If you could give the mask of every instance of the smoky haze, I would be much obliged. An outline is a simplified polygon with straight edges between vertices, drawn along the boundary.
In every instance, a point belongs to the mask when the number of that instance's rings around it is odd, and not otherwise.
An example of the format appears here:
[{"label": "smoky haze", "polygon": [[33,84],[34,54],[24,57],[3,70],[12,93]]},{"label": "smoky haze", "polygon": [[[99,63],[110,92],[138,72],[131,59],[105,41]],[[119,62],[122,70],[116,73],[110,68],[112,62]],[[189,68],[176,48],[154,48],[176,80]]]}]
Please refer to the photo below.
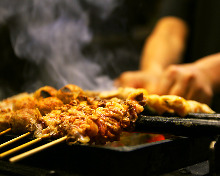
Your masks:
[{"label": "smoky haze", "polygon": [[[27,59],[36,64],[39,69],[39,78],[33,85],[29,85],[24,89],[31,90],[44,85],[50,85],[59,88],[67,84],[72,83],[77,85],[85,89],[113,89],[112,80],[106,75],[101,74],[102,67],[99,63],[91,61],[90,56],[84,56],[82,52],[82,48],[89,43],[90,43],[93,37],[93,33],[89,28],[90,20],[88,10],[84,8],[80,0],[31,0],[27,1],[23,0],[18,1],[16,0],[0,0],[0,22],[5,23],[9,21],[10,25],[10,34],[11,40],[15,54],[20,58]],[[84,3],[91,4],[95,6],[100,16],[103,20],[108,17],[117,5],[117,0],[84,0]],[[103,59],[101,54],[94,56]],[[113,56],[108,55],[108,60],[111,60]]]}]

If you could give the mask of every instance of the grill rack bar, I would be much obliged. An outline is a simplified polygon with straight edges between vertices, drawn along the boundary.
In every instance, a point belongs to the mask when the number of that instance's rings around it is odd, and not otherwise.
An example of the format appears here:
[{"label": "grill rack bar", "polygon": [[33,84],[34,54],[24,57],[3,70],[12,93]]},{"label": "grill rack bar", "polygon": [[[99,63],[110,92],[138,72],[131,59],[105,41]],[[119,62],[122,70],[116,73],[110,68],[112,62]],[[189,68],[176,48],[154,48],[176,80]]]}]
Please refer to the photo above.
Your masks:
[{"label": "grill rack bar", "polygon": [[187,116],[183,118],[182,117],[164,116],[154,116],[140,115],[138,119],[135,124],[135,128],[134,131],[139,132],[161,133],[166,133],[181,136],[208,136],[219,135],[220,133],[220,114],[214,114],[196,113],[192,113]]}]

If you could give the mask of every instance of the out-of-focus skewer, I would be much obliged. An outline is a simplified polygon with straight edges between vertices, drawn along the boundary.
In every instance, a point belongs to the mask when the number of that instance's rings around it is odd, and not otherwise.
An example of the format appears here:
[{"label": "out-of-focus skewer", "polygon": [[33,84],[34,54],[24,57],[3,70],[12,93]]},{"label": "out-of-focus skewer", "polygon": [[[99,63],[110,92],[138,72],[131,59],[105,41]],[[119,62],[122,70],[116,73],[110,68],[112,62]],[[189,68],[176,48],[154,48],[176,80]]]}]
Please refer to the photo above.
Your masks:
[{"label": "out-of-focus skewer", "polygon": [[9,128],[5,130],[1,132],[0,131],[0,135],[2,135],[12,130],[10,129],[12,128]]},{"label": "out-of-focus skewer", "polygon": [[2,144],[0,144],[0,149],[4,147],[17,141],[29,135],[31,133],[29,132],[26,133],[17,137],[6,142]]},{"label": "out-of-focus skewer", "polygon": [[0,154],[0,159],[5,157],[11,154],[13,154],[13,153],[25,148],[34,144],[40,141],[44,138],[48,137],[49,135],[50,134],[46,135],[42,137],[34,139],[26,143],[14,148]]},{"label": "out-of-focus skewer", "polygon": [[62,137],[58,139],[48,143],[41,146],[28,151],[13,157],[8,160],[11,162],[16,162],[29,156],[45,149],[55,145],[64,141],[67,139],[67,136],[63,136],[65,137]]}]

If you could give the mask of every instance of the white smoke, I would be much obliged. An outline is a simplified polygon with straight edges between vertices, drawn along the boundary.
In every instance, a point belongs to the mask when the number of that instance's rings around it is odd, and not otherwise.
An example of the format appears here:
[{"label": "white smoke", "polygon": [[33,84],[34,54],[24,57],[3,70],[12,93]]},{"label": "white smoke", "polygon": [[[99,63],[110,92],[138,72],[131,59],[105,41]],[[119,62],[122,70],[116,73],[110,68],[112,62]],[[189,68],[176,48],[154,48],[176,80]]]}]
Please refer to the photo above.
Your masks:
[{"label": "white smoke", "polygon": [[[83,8],[80,0],[39,0],[19,1],[19,3],[14,0],[6,0],[2,1],[0,0],[0,22],[4,22],[11,18],[16,22],[11,24],[11,38],[15,53],[18,57],[28,59],[35,63],[39,66],[40,79],[34,86],[52,85],[58,88],[70,83],[75,84],[85,89],[112,89],[112,81],[108,76],[100,74],[102,66],[91,61],[82,54],[82,47],[89,43],[92,39],[93,35],[89,28],[89,15],[86,10]],[[92,4],[100,9],[100,14],[102,18],[106,18],[117,5],[117,0],[85,0],[85,2]]]}]

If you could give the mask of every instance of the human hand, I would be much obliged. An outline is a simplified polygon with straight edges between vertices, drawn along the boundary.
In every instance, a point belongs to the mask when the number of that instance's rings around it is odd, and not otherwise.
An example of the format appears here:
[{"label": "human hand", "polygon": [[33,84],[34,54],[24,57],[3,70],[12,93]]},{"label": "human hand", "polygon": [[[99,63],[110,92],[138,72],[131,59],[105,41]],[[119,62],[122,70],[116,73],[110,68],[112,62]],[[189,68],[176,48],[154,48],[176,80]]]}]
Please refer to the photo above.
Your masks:
[{"label": "human hand", "polygon": [[160,95],[176,95],[186,98],[184,99],[189,99],[198,101],[203,103],[210,104],[213,94],[211,83],[208,76],[194,63],[190,64],[174,65],[172,65],[166,68],[157,87],[157,88],[156,92]]},{"label": "human hand", "polygon": [[175,95],[180,96],[186,99],[190,99],[198,101],[203,103],[210,104],[212,99],[213,93],[212,87],[208,76],[194,64],[172,65],[166,68],[163,72],[159,73],[148,71],[130,71],[122,73],[118,79],[117,78],[114,85],[124,87],[145,88],[150,94],[167,95]]},{"label": "human hand", "polygon": [[160,78],[160,74],[158,73],[154,73],[150,71],[129,71],[122,73],[115,81],[115,86],[120,87],[129,87],[140,88],[144,88],[151,94],[156,93],[158,92],[155,92],[157,86]]}]

